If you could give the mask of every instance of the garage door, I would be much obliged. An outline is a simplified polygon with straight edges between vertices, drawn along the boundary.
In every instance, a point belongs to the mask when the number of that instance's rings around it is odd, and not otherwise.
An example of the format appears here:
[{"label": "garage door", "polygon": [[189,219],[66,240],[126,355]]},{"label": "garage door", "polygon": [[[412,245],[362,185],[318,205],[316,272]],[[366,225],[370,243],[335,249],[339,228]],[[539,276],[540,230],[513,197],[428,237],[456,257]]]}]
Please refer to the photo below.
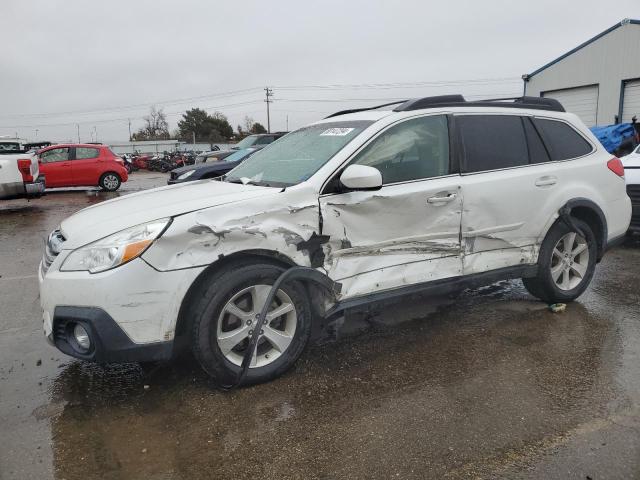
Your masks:
[{"label": "garage door", "polygon": [[633,116],[637,116],[640,120],[640,80],[626,81],[624,87],[623,100],[622,123],[630,123]]},{"label": "garage door", "polygon": [[591,127],[597,125],[598,86],[594,85],[582,87],[542,92],[541,96],[556,99],[563,105],[566,111],[576,114],[586,125],[587,127]]}]

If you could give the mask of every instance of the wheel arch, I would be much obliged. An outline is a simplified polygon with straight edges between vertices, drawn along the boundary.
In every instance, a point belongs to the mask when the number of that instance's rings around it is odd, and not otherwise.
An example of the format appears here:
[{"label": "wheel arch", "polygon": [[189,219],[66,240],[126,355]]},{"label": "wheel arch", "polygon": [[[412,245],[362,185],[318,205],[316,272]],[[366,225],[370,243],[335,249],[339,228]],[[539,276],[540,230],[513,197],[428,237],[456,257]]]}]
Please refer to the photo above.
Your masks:
[{"label": "wheel arch", "polygon": [[119,179],[121,183],[122,181],[122,175],[114,170],[108,169],[106,169],[99,174],[98,180],[98,184],[100,184],[105,176],[109,174],[113,174],[117,176]]},{"label": "wheel arch", "polygon": [[[270,263],[284,270],[298,265],[289,257],[279,252],[265,249],[252,249],[234,253],[220,258],[206,267],[194,280],[184,296],[179,309],[175,327],[175,346],[177,350],[183,350],[189,347],[189,333],[194,315],[192,308],[196,304],[195,300],[200,291],[218,275],[222,274],[232,268],[244,265],[260,262]],[[325,312],[324,297],[319,295],[311,295],[309,282],[301,280],[309,299],[314,320],[323,317]],[[320,323],[313,321],[314,325]]]},{"label": "wheel arch", "polygon": [[557,211],[557,216],[554,221],[550,222],[542,238],[545,238],[551,228],[557,223],[563,221],[565,217],[575,218],[585,222],[590,226],[596,236],[597,246],[597,261],[600,261],[606,250],[608,234],[607,223],[606,217],[602,209],[592,200],[585,198],[573,198],[564,203],[562,207]]}]

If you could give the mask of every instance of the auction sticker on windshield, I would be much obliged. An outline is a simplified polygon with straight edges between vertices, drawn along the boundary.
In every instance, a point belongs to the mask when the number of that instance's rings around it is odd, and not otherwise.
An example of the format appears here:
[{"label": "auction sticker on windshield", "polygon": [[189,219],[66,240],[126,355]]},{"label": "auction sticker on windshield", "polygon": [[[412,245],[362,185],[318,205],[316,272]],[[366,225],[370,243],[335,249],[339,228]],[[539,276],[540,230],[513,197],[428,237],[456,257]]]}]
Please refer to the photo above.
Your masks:
[{"label": "auction sticker on windshield", "polygon": [[345,136],[349,134],[350,132],[354,130],[354,128],[329,128],[321,133],[320,136]]}]

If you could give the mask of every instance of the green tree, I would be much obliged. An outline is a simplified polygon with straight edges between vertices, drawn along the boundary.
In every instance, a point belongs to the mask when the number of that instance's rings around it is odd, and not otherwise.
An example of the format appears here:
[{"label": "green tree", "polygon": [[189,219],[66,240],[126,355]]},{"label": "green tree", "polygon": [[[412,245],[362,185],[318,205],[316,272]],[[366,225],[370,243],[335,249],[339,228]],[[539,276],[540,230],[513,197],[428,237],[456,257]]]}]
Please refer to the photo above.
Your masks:
[{"label": "green tree", "polygon": [[253,134],[258,134],[267,133],[267,131],[265,127],[261,124],[259,122],[255,122],[252,126],[250,132]]},{"label": "green tree", "polygon": [[233,130],[227,119],[222,113],[218,112],[210,115],[204,110],[198,108],[194,108],[186,111],[182,118],[178,123],[179,134],[181,139],[188,141],[192,141],[194,132],[196,140],[213,142],[227,140],[233,136]]}]

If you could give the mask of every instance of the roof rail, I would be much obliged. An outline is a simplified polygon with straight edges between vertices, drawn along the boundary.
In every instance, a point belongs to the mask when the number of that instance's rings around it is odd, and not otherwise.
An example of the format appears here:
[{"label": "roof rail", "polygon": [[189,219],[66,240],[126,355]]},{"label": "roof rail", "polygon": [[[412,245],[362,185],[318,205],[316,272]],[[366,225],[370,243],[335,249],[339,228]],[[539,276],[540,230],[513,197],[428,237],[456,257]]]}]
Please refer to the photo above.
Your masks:
[{"label": "roof rail", "polygon": [[375,106],[371,107],[360,108],[344,110],[336,112],[324,118],[326,119],[341,115],[360,112],[365,111],[372,110],[388,106],[407,103],[409,100],[401,100],[399,101],[393,102]]},{"label": "roof rail", "polygon": [[396,107],[393,111],[398,112],[430,108],[445,107],[456,107],[460,106],[473,107],[492,107],[521,108],[565,112],[564,108],[558,100],[550,98],[525,96],[519,97],[501,98],[472,101],[466,101],[462,95],[442,95],[409,100]]}]

